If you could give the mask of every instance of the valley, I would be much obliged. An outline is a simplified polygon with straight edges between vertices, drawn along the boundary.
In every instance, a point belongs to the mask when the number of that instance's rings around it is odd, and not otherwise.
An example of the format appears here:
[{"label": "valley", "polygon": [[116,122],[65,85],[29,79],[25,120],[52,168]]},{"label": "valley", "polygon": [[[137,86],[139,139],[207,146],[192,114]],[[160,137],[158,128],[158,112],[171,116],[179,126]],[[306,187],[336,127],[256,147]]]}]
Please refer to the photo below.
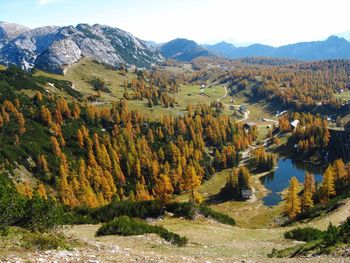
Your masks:
[{"label": "valley", "polygon": [[[350,62],[344,54],[349,48],[349,41],[332,36],[326,40],[288,45],[277,48],[259,45],[238,48],[224,44],[202,46],[186,39],[177,39],[160,45],[153,45],[117,28],[95,24],[80,24],[76,26],[29,28],[1,22],[0,77],[0,262],[278,262],[345,262],[349,260],[350,228]],[[227,50],[224,57],[220,48]]]}]

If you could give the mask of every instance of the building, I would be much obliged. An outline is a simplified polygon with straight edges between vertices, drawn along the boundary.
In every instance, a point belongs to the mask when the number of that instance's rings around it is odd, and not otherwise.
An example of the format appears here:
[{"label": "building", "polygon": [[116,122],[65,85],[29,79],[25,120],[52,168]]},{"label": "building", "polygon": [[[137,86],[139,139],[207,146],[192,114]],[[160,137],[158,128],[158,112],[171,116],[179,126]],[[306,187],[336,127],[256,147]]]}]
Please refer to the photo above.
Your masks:
[{"label": "building", "polygon": [[290,124],[291,125],[292,129],[296,129],[300,123],[300,121],[296,119],[297,120],[293,120]]},{"label": "building", "polygon": [[242,104],[239,108],[239,110],[241,114],[245,114],[247,112],[247,108],[243,105]]},{"label": "building", "polygon": [[257,124],[254,122],[247,122],[249,123],[245,123],[243,126],[245,130],[249,130],[254,126]]}]

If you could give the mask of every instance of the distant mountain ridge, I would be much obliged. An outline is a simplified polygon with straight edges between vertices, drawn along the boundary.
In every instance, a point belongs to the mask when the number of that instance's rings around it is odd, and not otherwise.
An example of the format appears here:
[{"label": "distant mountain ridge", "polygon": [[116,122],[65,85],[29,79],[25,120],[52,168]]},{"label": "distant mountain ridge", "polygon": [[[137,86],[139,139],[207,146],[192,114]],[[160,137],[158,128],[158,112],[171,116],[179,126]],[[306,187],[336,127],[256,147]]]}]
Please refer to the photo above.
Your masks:
[{"label": "distant mountain ridge", "polygon": [[261,57],[284,58],[309,61],[310,60],[337,59],[350,59],[350,42],[343,38],[335,36],[330,36],[327,40],[321,41],[303,42],[276,47],[268,46],[270,45],[255,44],[245,47],[237,47],[230,43],[222,42],[212,45],[198,45],[195,41],[184,39],[176,39],[161,45],[159,49],[164,57],[176,59],[182,61],[190,61],[201,56],[219,56],[231,59],[235,59],[249,57]]},{"label": "distant mountain ridge", "polygon": [[233,59],[246,57],[259,56],[296,59],[301,60],[311,60],[334,59],[350,59],[350,42],[343,38],[335,36],[330,36],[329,38],[323,41],[301,42],[295,44],[291,44],[278,47],[274,47],[266,45],[255,44],[245,47],[235,47],[234,45],[223,42],[213,45],[205,45],[204,47],[212,53]]},{"label": "distant mountain ridge", "polygon": [[120,29],[97,24],[93,25],[83,24],[79,24],[75,27],[71,26],[61,27],[49,26],[32,29],[20,30],[18,35],[13,35],[12,39],[1,38],[4,43],[0,50],[0,63],[5,65],[16,64],[27,70],[36,67],[50,72],[63,73],[67,67],[75,63],[83,57],[89,57],[99,62],[114,66],[122,64],[130,65],[134,65],[138,67],[147,67],[153,64],[162,62],[164,59],[155,48],[150,46],[144,41],[135,37],[131,34]]},{"label": "distant mountain ridge", "polygon": [[146,67],[163,62],[165,58],[188,62],[199,57],[212,57],[219,56],[231,59],[258,57],[285,58],[295,60],[350,59],[350,42],[341,37],[331,36],[323,41],[302,42],[278,47],[259,44],[255,44],[245,47],[237,47],[232,44],[221,42],[214,45],[200,45],[191,40],[180,38],[161,44],[150,41],[144,41],[127,32],[120,29],[98,24],[93,25],[83,24],[62,27],[48,26],[32,29],[12,23],[0,22],[0,64],[8,65],[15,64],[27,70],[36,67],[51,72],[64,73],[67,68],[84,57],[88,57],[105,64],[115,66],[122,64],[139,67]]},{"label": "distant mountain ridge", "polygon": [[203,47],[199,45],[195,42],[194,41],[181,38],[178,38],[166,43],[159,46],[159,50],[162,55],[167,58],[174,59],[181,61],[190,61],[198,57],[203,56],[208,56],[213,55],[212,53]]}]

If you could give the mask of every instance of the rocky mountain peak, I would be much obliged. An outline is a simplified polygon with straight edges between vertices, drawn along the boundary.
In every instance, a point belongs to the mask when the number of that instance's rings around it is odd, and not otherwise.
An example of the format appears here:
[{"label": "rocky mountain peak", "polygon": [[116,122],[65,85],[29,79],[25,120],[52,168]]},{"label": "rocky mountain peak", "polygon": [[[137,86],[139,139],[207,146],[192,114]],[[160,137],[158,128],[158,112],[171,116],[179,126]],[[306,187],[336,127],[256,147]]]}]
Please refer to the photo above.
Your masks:
[{"label": "rocky mountain peak", "polygon": [[127,32],[120,29],[97,24],[93,25],[85,24],[78,24],[76,27],[72,26],[58,27],[50,26],[37,28],[32,30],[28,30],[9,42],[0,49],[0,62],[5,65],[14,64],[18,65],[27,70],[36,67],[49,71],[59,73],[64,73],[64,69],[74,63],[83,57],[89,57],[106,64],[113,66],[117,66],[121,64],[132,65],[139,67],[147,67],[155,63],[163,61],[163,57],[156,51],[152,48],[148,47],[146,43]]}]

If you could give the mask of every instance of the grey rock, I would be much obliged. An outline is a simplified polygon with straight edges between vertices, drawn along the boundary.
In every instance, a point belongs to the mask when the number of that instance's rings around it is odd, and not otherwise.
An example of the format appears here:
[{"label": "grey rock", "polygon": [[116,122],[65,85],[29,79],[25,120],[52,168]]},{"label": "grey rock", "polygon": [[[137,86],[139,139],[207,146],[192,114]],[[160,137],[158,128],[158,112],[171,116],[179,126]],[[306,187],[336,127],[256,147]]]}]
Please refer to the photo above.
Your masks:
[{"label": "grey rock", "polygon": [[47,71],[58,73],[64,73],[65,69],[70,65],[75,63],[82,58],[82,53],[80,49],[75,42],[70,39],[64,39],[55,42],[44,52],[37,57],[35,64],[37,67]]},{"label": "grey rock", "polygon": [[17,24],[2,22],[0,22],[0,48],[5,45],[10,41],[22,33],[29,30],[29,28]]},{"label": "grey rock", "polygon": [[34,67],[37,67],[50,72],[63,73],[66,68],[75,63],[83,57],[88,57],[105,64],[113,66],[118,66],[123,63],[128,66],[145,67],[164,61],[164,59],[153,47],[149,47],[144,41],[137,38],[131,34],[120,29],[102,25],[97,25],[80,24],[75,27],[71,26],[63,27],[43,27],[23,32],[0,49],[0,63],[7,65],[14,64],[28,70]]}]

